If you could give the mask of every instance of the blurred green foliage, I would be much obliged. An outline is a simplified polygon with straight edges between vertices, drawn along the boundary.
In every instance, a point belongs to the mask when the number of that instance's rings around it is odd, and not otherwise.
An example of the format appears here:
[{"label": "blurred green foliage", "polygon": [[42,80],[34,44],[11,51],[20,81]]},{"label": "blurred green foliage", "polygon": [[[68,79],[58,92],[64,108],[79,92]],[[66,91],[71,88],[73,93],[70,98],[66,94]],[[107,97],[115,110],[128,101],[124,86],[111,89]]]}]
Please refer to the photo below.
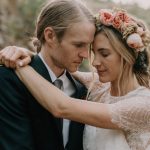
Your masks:
[{"label": "blurred green foliage", "polygon": [[43,2],[43,0],[36,0],[36,2],[32,2],[31,0],[25,0],[23,1],[22,2],[18,7],[18,13],[20,17],[18,18],[21,18],[22,26],[22,28],[24,28],[26,32],[31,33],[34,31],[36,18],[38,13],[40,12],[40,7]]},{"label": "blurred green foliage", "polygon": [[[9,2],[11,2],[8,0],[8,2],[7,4],[7,0],[5,0],[5,4],[4,2],[0,2],[0,35],[1,33],[0,40],[0,48],[1,48],[8,45],[17,45],[26,47],[31,48],[30,39],[34,34],[35,24],[37,16],[37,15],[40,11],[40,8],[44,1],[45,0],[35,0],[37,1],[31,0],[16,0],[16,2],[11,5],[15,5],[13,6],[9,6]],[[8,7],[12,7],[11,9]]]}]

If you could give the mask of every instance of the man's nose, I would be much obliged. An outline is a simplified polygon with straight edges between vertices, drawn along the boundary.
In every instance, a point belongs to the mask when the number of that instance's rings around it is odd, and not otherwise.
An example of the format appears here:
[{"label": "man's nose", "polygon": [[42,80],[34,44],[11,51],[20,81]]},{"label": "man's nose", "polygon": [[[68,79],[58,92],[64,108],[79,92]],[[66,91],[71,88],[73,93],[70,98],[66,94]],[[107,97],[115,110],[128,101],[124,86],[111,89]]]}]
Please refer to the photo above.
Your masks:
[{"label": "man's nose", "polygon": [[87,59],[88,57],[88,48],[83,48],[79,54],[80,57]]}]

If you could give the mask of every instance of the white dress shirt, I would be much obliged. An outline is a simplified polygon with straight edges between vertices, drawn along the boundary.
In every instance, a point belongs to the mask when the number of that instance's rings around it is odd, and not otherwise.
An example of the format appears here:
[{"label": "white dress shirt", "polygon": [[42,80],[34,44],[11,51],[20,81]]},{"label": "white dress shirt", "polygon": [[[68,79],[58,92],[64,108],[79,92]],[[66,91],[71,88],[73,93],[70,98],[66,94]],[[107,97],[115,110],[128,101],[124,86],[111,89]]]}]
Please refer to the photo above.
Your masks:
[{"label": "white dress shirt", "polygon": [[[64,72],[58,79],[61,79],[63,82],[63,90],[66,95],[70,96],[74,94],[75,93],[75,89],[72,83],[68,78],[66,75],[66,71],[64,71]],[[69,136],[69,130],[70,120],[66,119],[63,119],[63,130],[62,132],[63,136],[63,140],[64,148],[66,144],[67,144]],[[52,81],[53,83],[57,78],[55,74],[54,73],[46,63],[41,54],[40,52],[39,54],[38,54],[41,59],[45,65],[48,71]]]}]

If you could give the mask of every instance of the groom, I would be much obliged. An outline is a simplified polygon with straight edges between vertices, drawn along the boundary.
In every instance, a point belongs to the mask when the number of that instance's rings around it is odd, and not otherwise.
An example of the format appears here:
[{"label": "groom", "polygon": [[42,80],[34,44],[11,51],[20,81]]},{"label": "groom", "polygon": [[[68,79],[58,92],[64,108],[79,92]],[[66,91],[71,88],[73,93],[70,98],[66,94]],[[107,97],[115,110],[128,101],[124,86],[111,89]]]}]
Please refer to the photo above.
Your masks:
[{"label": "groom", "polygon": [[[69,72],[73,72],[77,70],[82,60],[88,56],[88,46],[93,40],[95,30],[93,18],[87,8],[82,4],[80,2],[64,0],[55,0],[45,6],[40,13],[38,23],[37,21],[36,33],[38,40],[38,50],[40,50],[39,54],[34,56],[30,65],[41,75],[50,82],[54,82],[58,78],[63,81],[63,91],[68,95],[77,98],[81,98],[86,95],[86,90],[84,86],[73,78],[72,77]],[[63,119],[56,118],[41,106],[34,98],[23,84],[18,78],[13,70],[1,66],[0,69],[0,150],[75,150],[82,150],[82,137],[84,125],[79,123]]]}]

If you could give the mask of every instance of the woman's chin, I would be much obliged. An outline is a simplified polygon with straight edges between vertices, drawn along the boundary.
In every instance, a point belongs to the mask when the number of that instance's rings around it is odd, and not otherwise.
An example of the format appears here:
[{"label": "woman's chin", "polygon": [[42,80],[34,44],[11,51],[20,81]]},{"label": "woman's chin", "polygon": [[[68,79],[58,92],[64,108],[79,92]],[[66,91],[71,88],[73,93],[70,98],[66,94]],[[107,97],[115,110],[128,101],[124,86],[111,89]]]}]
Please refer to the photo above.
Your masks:
[{"label": "woman's chin", "polygon": [[104,77],[99,77],[99,81],[103,83],[106,83],[111,81]]}]

